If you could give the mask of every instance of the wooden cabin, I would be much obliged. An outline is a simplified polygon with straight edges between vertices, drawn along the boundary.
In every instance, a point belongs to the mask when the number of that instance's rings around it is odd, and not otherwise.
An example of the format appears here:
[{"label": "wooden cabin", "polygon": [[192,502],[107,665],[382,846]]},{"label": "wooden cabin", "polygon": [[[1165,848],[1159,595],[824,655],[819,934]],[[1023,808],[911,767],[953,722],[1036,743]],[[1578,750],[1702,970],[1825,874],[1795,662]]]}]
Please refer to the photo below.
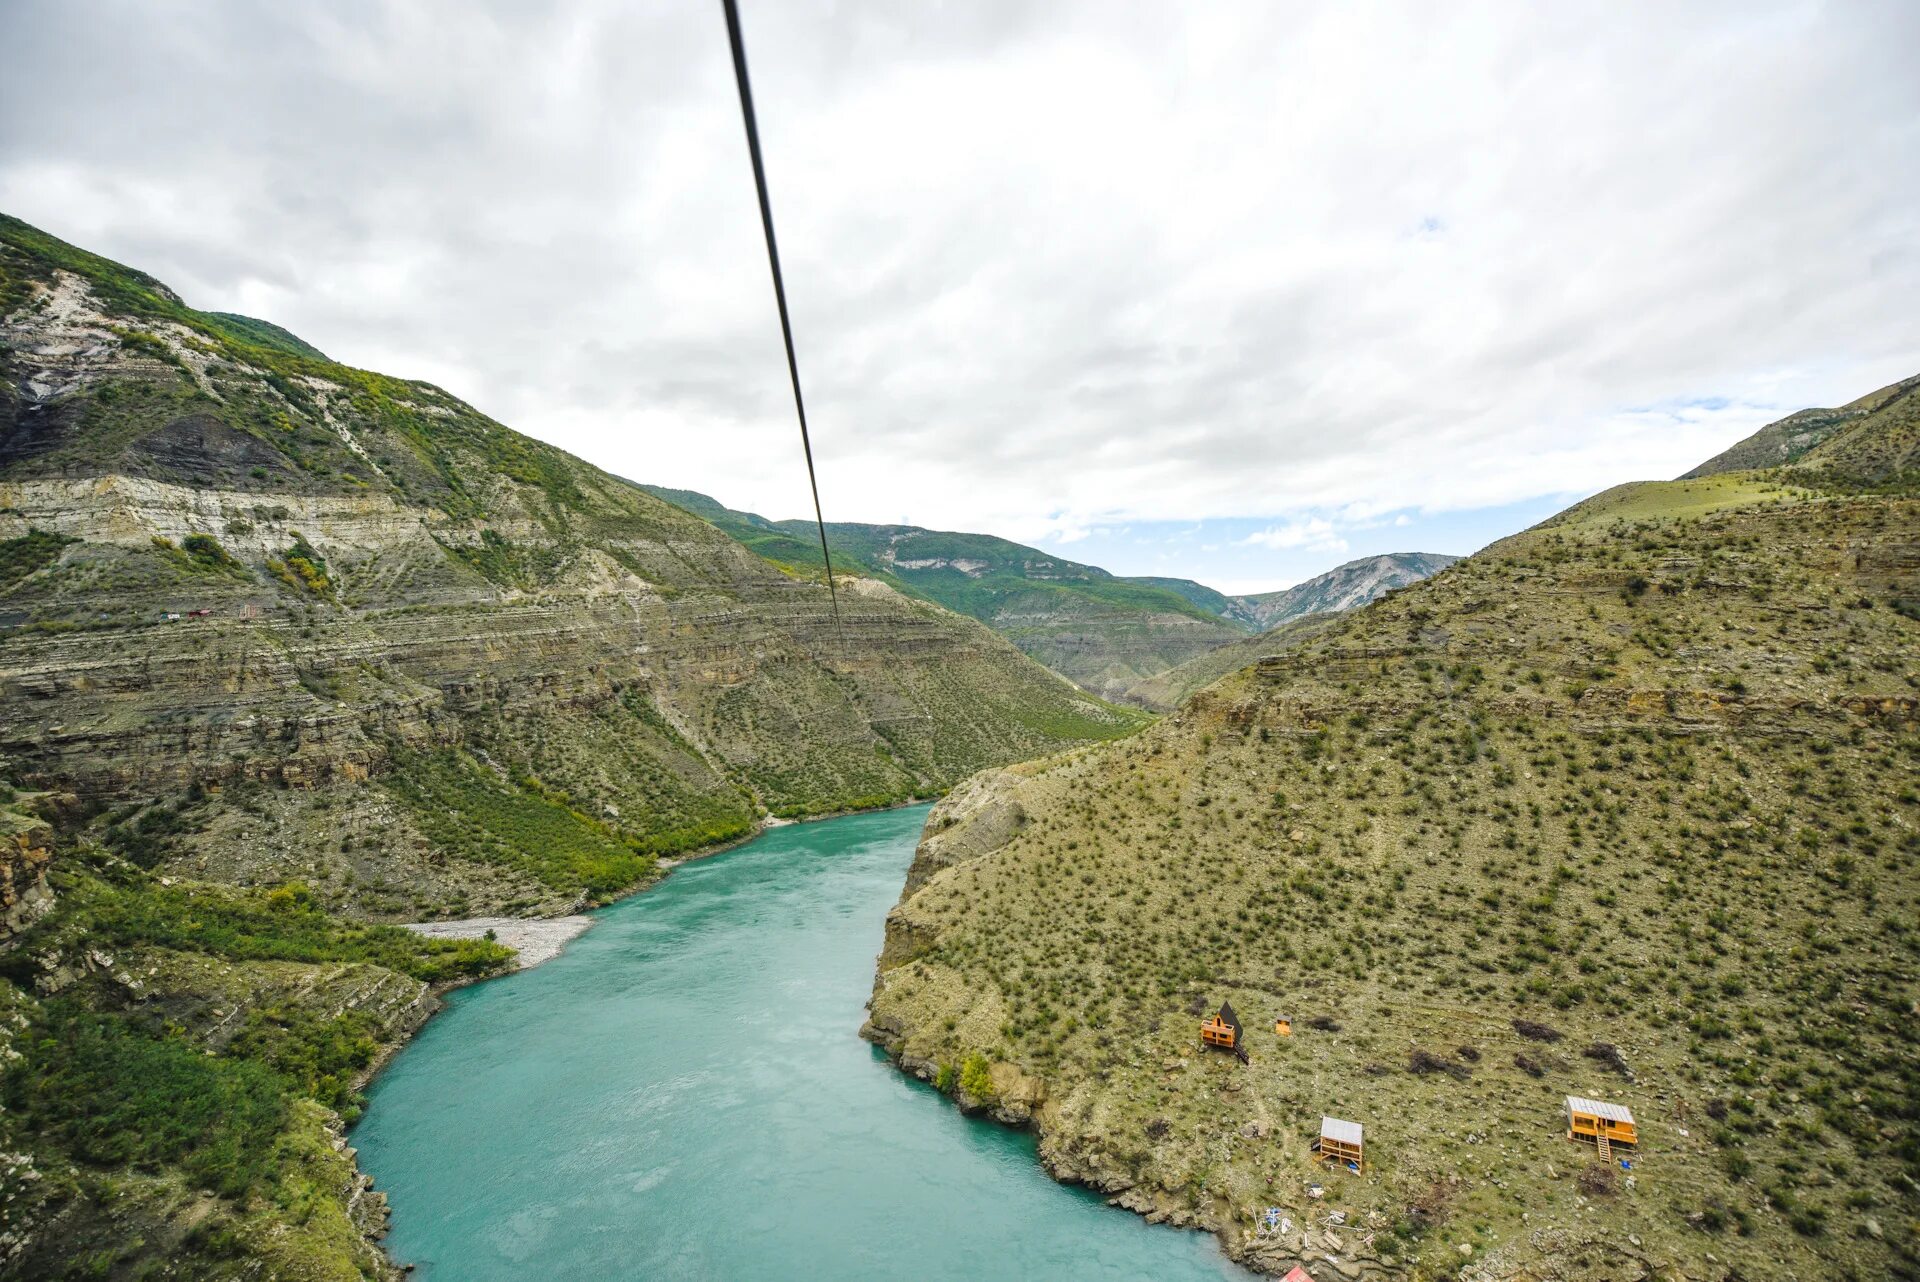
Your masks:
[{"label": "wooden cabin", "polygon": [[1283,1037],[1290,1036],[1292,1031],[1292,1021],[1290,1016],[1283,1015],[1276,1018],[1275,1023],[1275,1035]]},{"label": "wooden cabin", "polygon": [[1364,1168],[1363,1145],[1363,1127],[1359,1123],[1323,1116],[1317,1151],[1321,1158],[1358,1171]]},{"label": "wooden cabin", "polygon": [[1242,1042],[1242,1028],[1230,1002],[1223,1002],[1218,1011],[1201,1024],[1201,1039],[1204,1045],[1229,1050],[1240,1049]]},{"label": "wooden cabin", "polygon": [[1569,1140],[1594,1143],[1603,1157],[1610,1157],[1610,1147],[1614,1144],[1637,1145],[1637,1132],[1632,1115],[1625,1106],[1587,1098],[1568,1096],[1566,1102]]}]

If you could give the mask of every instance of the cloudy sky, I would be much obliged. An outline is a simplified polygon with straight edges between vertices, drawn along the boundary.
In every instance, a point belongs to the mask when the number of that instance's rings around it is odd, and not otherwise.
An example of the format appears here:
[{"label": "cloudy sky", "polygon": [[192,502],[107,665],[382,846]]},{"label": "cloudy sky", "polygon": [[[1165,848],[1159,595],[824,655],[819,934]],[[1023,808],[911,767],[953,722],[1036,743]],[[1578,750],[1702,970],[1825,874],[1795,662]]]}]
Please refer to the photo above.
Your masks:
[{"label": "cloudy sky", "polygon": [[[1354,555],[1398,548],[1464,553],[1612,482],[1676,474],[1782,412],[1847,400],[1920,369],[1920,4],[1455,4],[741,0],[828,517],[992,531],[1129,573],[1187,574],[1236,591],[1280,586]],[[506,422],[635,479],[691,487],[775,517],[805,514],[806,491],[717,0],[281,4],[0,1],[0,208],[169,281],[194,305],[272,318],[348,363],[435,381]]]}]

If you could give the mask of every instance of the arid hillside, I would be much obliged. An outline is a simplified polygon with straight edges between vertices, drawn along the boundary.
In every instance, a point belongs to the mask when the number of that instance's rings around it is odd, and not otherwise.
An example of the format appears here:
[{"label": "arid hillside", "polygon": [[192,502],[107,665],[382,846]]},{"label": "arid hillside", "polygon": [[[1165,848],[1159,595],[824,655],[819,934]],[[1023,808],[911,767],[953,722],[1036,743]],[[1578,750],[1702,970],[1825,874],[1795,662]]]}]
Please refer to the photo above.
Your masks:
[{"label": "arid hillside", "polygon": [[[1920,929],[1920,504],[1897,421],[1846,432],[1785,470],[1623,486],[1332,624],[1281,655],[1223,678],[1137,738],[976,777],[935,810],[882,957],[868,1034],[971,1105],[1038,1125],[1048,1166],[1150,1216],[1217,1231],[1234,1257],[1273,1273],[1301,1264],[1316,1278],[1629,1279],[1889,1278],[1920,1270]],[[1641,1145],[1604,1163],[1565,1136],[1569,1094],[1626,1105],[1638,1121]],[[1366,1169],[1326,1168],[1311,1151],[1323,1114],[1364,1125]],[[1249,1063],[1200,1047],[1200,1019],[1229,999],[1244,1023]]]}]

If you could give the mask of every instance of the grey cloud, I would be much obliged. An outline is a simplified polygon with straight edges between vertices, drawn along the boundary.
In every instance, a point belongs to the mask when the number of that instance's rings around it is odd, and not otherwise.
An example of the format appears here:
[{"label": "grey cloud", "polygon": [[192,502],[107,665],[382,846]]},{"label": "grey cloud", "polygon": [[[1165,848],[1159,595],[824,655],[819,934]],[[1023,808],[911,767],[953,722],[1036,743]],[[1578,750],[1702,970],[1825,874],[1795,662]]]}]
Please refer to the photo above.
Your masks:
[{"label": "grey cloud", "polygon": [[[1718,394],[1786,407],[1845,398],[1919,369],[1920,83],[1910,72],[1920,13],[1910,4],[1235,6],[744,0],[745,15],[827,501],[837,516],[1031,531],[1058,520],[1279,516],[1296,509],[1507,501],[1627,478],[1670,473],[1725,444],[1719,419],[1655,434],[1621,408]],[[30,0],[0,8],[0,207],[163,277],[200,305],[265,313],[342,359],[435,379],[499,417],[631,476],[698,487],[778,516],[803,510],[785,382],[717,5],[690,3],[137,4]]]}]

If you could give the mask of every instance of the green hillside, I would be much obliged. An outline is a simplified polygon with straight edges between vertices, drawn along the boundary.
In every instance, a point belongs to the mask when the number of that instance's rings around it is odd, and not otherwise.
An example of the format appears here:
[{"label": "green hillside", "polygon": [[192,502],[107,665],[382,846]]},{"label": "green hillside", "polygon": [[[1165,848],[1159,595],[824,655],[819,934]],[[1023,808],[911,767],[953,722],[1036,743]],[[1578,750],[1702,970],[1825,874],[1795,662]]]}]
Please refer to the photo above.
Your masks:
[{"label": "green hillside", "polygon": [[[1792,469],[1620,487],[1329,625],[1277,656],[1226,676],[1134,740],[976,777],[936,809],[887,936],[867,1031],[911,1070],[952,1085],[964,1103],[1037,1124],[1047,1167],[1155,1218],[1215,1230],[1233,1257],[1273,1273],[1304,1263],[1318,1276],[1501,1279],[1892,1278],[1920,1272],[1920,932],[1920,615],[1919,502],[1899,484],[1911,420],[1891,412],[1810,449]],[[1566,1095],[1612,1100],[1634,1111],[1643,1144],[1607,1165],[1565,1137]],[[1310,1150],[1323,1114],[1364,1124],[1368,1164],[1358,1175],[1320,1166]],[[1200,1049],[1199,1018],[1229,999],[1249,1030],[1250,1063]]]}]

